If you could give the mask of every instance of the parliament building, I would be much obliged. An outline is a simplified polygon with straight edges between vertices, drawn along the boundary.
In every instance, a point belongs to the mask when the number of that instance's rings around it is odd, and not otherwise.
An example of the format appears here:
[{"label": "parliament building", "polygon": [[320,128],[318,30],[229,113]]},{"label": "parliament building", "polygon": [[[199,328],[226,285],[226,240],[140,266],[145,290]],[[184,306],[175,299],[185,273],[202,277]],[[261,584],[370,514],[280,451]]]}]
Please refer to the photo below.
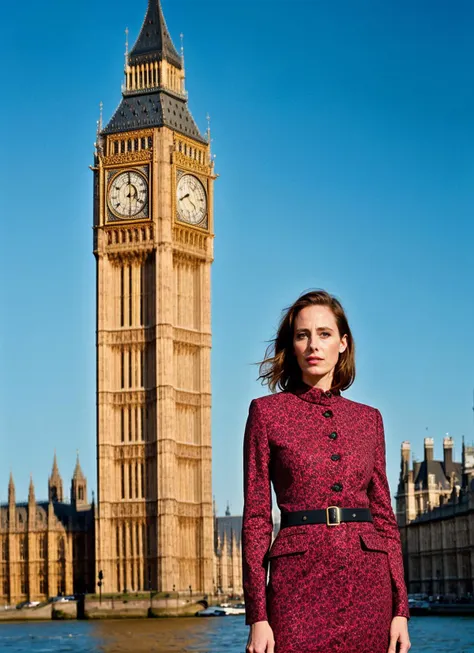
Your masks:
[{"label": "parliament building", "polygon": [[69,501],[66,501],[62,480],[55,455],[52,470],[48,483],[48,501],[36,501],[34,484],[31,478],[27,502],[17,504],[14,481],[11,474],[8,489],[8,504],[0,505],[0,606],[13,604],[26,600],[44,600],[51,596],[94,591],[94,506],[87,502],[87,483],[78,459],[71,480]]},{"label": "parliament building", "polygon": [[435,460],[433,438],[424,438],[424,461],[410,461],[411,449],[408,440],[401,444],[401,467],[396,502],[397,520],[400,528],[404,552],[407,585],[409,593],[422,593],[431,596],[440,595],[449,599],[474,596],[474,446],[466,446],[463,438],[461,462],[454,461],[454,439],[446,436],[443,441],[443,460]]}]

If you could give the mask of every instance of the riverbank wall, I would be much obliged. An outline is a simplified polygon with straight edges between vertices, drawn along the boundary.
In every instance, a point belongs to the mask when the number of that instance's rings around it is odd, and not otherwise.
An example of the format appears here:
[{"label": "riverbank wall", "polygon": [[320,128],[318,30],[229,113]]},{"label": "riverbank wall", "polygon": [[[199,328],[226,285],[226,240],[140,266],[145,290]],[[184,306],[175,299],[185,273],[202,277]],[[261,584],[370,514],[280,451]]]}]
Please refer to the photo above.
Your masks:
[{"label": "riverbank wall", "polygon": [[147,618],[174,617],[186,617],[193,616],[199,611],[211,605],[215,605],[226,599],[221,596],[219,600],[209,601],[204,595],[186,596],[167,594],[152,594],[144,596],[128,595],[106,595],[102,597],[95,595],[89,595],[78,601],[63,602],[44,604],[31,608],[0,610],[0,621],[40,621],[51,620],[84,619],[92,620],[107,619]]}]

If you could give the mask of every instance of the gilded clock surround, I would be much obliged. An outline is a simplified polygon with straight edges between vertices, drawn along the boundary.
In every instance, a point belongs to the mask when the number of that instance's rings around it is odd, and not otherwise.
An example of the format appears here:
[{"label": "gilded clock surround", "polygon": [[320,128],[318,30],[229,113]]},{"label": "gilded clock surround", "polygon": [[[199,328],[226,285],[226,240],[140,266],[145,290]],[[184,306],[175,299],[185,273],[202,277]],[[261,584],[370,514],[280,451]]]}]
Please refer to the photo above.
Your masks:
[{"label": "gilded clock surround", "polygon": [[[128,165],[120,168],[107,169],[107,199],[108,221],[131,221],[149,218],[149,166],[139,166],[131,167]],[[133,215],[129,216],[125,216],[114,210],[111,199],[111,194],[112,184],[123,174],[128,172],[136,174],[143,179],[144,184],[146,185],[146,200],[142,209]]]}]

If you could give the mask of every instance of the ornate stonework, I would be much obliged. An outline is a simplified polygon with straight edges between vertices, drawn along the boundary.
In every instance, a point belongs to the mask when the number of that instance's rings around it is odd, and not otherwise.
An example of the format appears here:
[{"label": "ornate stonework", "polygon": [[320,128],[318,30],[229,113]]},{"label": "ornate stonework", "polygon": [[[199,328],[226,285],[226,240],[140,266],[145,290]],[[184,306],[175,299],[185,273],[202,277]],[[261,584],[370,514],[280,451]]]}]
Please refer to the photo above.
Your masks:
[{"label": "ornate stonework", "polygon": [[30,483],[28,502],[16,503],[14,480],[10,478],[8,503],[0,506],[0,606],[9,605],[13,606],[24,600],[46,601],[50,597],[85,592],[93,592],[95,587],[94,570],[94,507],[87,502],[87,481],[83,474],[78,460],[72,477],[70,502],[64,501],[63,484],[55,457],[48,485],[49,501],[37,501],[32,479]]},{"label": "ornate stonework", "polygon": [[[162,62],[160,53],[150,51],[145,60],[127,66],[123,101],[108,126],[99,135],[95,167],[94,253],[97,261],[97,341],[98,507],[96,517],[96,570],[103,570],[105,591],[142,590],[192,590],[210,592],[213,588],[213,527],[211,461],[211,402],[210,357],[211,346],[210,269],[213,259],[213,205],[212,188],[215,177],[209,147],[190,120],[183,88],[184,74],[178,76],[170,62]],[[176,186],[180,171],[196,175],[206,191],[206,223],[196,227],[176,220]],[[107,194],[110,180],[122,178],[111,191],[116,192],[114,210],[123,211],[123,202],[136,212],[139,193],[146,203],[132,219],[120,218],[111,223]],[[155,120],[156,127],[121,130],[126,125]],[[134,188],[132,170],[142,175]],[[121,173],[130,170],[128,183]],[[161,22],[161,10],[157,10],[156,20]],[[150,37],[140,34],[147,44]]]}]

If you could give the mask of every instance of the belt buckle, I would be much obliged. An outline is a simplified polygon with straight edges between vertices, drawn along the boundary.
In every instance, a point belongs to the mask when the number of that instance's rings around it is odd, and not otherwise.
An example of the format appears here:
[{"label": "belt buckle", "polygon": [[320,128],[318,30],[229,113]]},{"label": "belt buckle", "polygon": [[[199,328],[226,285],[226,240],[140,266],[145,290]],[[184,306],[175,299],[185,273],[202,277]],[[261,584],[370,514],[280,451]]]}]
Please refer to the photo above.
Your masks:
[{"label": "belt buckle", "polygon": [[[326,522],[327,526],[335,526],[340,525],[341,521],[340,512],[340,507],[336,506],[330,506],[326,508]],[[337,521],[331,521],[330,519],[330,515],[329,511],[331,510],[335,510],[336,511],[336,515]]]}]

